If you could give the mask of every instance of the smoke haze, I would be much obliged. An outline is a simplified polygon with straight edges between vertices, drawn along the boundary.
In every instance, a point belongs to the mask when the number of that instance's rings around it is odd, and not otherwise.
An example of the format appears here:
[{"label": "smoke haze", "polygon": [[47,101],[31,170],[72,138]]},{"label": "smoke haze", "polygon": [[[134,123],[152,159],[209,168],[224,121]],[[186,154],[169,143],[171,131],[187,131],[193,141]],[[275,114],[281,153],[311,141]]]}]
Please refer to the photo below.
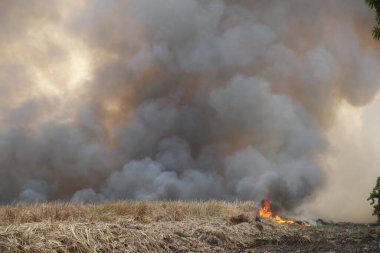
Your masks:
[{"label": "smoke haze", "polygon": [[[328,160],[331,155],[330,142],[336,143],[339,136],[330,135],[333,126],[339,125],[338,110],[343,103],[358,109],[374,100],[379,89],[379,48],[370,36],[374,16],[362,0],[323,0],[319,1],[293,0],[284,1],[276,0],[213,0],[45,1],[5,1],[0,2],[0,109],[0,203],[60,200],[95,201],[122,199],[197,199],[254,200],[271,199],[278,209],[290,211],[315,197],[316,192],[329,182]],[[346,187],[346,180],[341,180],[341,188]]]}]

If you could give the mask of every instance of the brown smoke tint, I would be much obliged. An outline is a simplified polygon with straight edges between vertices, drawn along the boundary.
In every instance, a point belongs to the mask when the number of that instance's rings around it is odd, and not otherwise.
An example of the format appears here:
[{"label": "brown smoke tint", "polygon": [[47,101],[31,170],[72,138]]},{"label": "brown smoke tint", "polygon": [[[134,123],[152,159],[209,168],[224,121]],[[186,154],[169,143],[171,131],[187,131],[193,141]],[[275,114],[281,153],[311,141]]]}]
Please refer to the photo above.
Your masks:
[{"label": "brown smoke tint", "polygon": [[254,200],[271,199],[279,208],[290,210],[312,197],[316,189],[323,185],[325,176],[320,165],[329,143],[324,133],[334,122],[336,108],[343,100],[357,107],[372,101],[379,89],[379,65],[378,48],[369,36],[373,17],[363,2],[354,0],[314,1],[298,0],[228,1],[216,0],[44,1],[9,1],[0,2],[0,88],[2,96],[0,118],[0,202],[27,202],[51,200],[94,201],[110,199],[235,199]]}]

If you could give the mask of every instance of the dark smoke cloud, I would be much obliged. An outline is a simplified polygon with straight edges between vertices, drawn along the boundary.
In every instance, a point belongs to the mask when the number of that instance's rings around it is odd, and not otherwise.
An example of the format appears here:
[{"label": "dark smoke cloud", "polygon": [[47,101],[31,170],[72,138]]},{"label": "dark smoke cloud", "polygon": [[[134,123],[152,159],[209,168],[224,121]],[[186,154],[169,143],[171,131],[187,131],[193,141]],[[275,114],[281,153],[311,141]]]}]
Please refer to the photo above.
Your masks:
[{"label": "dark smoke cloud", "polygon": [[[365,105],[373,99],[379,88],[379,59],[374,44],[370,39],[370,10],[360,1],[309,1],[301,0],[281,1],[163,0],[89,1],[63,8],[63,2],[44,3],[46,14],[39,17],[32,11],[19,21],[17,10],[27,8],[20,2],[17,7],[10,3],[2,8],[4,24],[0,29],[6,33],[6,39],[18,41],[15,47],[20,54],[32,47],[35,38],[29,38],[28,31],[36,31],[45,23],[47,31],[57,29],[66,43],[48,33],[37,38],[43,42],[44,48],[25,59],[18,57],[15,63],[8,57],[0,62],[0,88],[7,96],[8,103],[2,103],[0,135],[0,202],[20,201],[25,202],[53,200],[92,201],[112,199],[239,199],[259,201],[269,197],[280,209],[291,210],[310,198],[324,181],[320,160],[328,145],[324,132],[333,122],[336,107],[344,100],[355,106]],[[74,49],[77,54],[85,52],[91,70],[74,90],[69,89],[70,66],[68,56]],[[30,90],[41,82],[35,68],[49,81],[56,92],[31,94]],[[23,28],[17,34],[12,31],[15,24]],[[55,69],[49,64],[63,64]]]}]

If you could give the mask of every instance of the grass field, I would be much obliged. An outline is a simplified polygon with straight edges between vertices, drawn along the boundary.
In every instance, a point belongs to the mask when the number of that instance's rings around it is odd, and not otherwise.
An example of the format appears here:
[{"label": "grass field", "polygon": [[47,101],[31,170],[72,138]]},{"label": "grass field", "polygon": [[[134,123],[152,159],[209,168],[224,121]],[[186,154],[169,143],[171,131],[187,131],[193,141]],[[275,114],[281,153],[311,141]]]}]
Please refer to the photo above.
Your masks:
[{"label": "grass field", "polygon": [[134,201],[130,202],[122,201],[117,202],[108,202],[95,204],[49,203],[26,205],[14,205],[0,206],[0,224],[4,225],[46,221],[53,222],[110,222],[122,218],[132,218],[139,221],[149,222],[162,220],[167,221],[179,221],[185,218],[199,218],[214,217],[223,218],[235,215],[244,212],[250,212],[252,215],[257,213],[258,207],[252,202],[239,202],[231,203],[220,201],[197,202],[173,201]]},{"label": "grass field", "polygon": [[377,252],[379,239],[370,226],[353,224],[330,224],[323,226],[306,227],[298,225],[287,225],[279,224],[273,221],[257,217],[259,207],[252,202],[240,202],[230,203],[219,201],[197,202],[169,201],[140,201],[138,202],[114,202],[94,204],[48,203],[28,205],[12,205],[0,207],[0,252],[143,252],[297,252]]}]

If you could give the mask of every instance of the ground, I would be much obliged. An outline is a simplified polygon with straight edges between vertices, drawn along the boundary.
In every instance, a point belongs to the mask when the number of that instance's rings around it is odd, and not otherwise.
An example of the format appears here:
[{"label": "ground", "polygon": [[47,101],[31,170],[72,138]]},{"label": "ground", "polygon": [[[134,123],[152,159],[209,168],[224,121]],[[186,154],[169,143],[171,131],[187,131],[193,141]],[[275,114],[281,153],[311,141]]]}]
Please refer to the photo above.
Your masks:
[{"label": "ground", "polygon": [[4,206],[0,208],[0,252],[185,252],[345,252],[380,252],[380,230],[374,224],[328,223],[307,227],[296,224],[292,225],[283,225],[267,219],[257,217],[258,207],[251,202],[237,203],[230,203],[214,201],[204,202],[118,202],[86,205],[66,203]]}]

